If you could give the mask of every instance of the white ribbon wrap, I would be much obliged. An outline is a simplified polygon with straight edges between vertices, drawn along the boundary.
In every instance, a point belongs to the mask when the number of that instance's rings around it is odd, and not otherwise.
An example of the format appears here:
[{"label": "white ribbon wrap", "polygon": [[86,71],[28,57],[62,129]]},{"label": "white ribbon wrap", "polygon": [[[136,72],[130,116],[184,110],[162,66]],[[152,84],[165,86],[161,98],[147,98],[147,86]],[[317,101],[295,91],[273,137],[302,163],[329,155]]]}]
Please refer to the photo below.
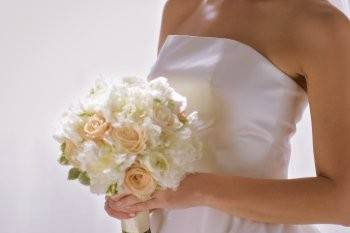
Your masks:
[{"label": "white ribbon wrap", "polygon": [[145,211],[143,212],[139,212],[134,218],[126,219],[122,220],[121,223],[122,230],[123,232],[132,233],[143,233],[147,232],[150,228],[149,211]]}]

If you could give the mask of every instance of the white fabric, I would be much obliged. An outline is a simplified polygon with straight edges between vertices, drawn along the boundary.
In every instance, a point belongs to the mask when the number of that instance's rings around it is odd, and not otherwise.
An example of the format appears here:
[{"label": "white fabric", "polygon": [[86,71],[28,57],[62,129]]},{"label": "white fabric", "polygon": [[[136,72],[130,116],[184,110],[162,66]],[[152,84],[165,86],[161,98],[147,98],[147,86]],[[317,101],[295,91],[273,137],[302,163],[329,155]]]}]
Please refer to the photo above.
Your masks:
[{"label": "white fabric", "polygon": [[350,5],[349,0],[327,0],[336,7],[346,15],[349,17],[350,17]]},{"label": "white fabric", "polygon": [[[241,42],[225,38],[203,37],[184,35],[169,35],[166,40],[148,76],[149,80],[161,76],[167,77],[170,83],[182,94],[188,97],[189,111],[198,110],[201,118],[207,123],[207,128],[202,133],[206,151],[204,158],[197,166],[198,170],[217,173],[259,178],[286,179],[288,175],[288,167],[290,156],[290,138],[294,134],[296,124],[300,119],[308,103],[305,91],[294,81],[253,48]],[[190,209],[172,210],[160,210],[153,213],[151,220],[153,233],[176,233],[180,232],[211,233],[309,233],[318,231],[310,225],[293,225],[269,224],[232,216],[217,210],[205,207],[195,207]]]}]

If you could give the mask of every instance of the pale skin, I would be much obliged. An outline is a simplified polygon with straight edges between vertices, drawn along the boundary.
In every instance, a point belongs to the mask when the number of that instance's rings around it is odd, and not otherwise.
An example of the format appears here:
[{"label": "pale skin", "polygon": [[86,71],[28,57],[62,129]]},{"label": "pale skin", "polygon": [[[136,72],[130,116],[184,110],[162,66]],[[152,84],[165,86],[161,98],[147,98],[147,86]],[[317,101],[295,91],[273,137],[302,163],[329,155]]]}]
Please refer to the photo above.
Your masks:
[{"label": "pale skin", "polygon": [[199,173],[187,176],[176,191],[168,190],[155,192],[150,201],[142,202],[132,195],[119,195],[106,199],[105,209],[110,216],[120,219],[130,218],[139,211],[150,210],[161,208],[178,209],[199,206],[206,206],[221,210],[232,215],[268,223],[287,224],[305,224],[326,223],[350,226],[350,22],[347,17],[324,0],[215,0],[207,1],[169,0],[164,7],[158,52],[168,34],[181,34],[231,38],[252,46],[288,75],[307,91],[310,106],[316,173],[316,177],[280,180],[247,178],[238,176],[227,176],[204,173]]}]

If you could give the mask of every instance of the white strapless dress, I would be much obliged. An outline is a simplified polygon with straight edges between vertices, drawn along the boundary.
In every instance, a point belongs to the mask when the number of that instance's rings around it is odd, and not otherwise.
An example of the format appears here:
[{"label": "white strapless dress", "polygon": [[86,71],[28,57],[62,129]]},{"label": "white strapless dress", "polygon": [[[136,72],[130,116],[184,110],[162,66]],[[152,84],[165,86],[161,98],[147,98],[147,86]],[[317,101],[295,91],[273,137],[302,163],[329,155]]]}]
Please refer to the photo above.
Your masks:
[{"label": "white strapless dress", "polygon": [[[200,171],[257,178],[288,179],[288,167],[291,149],[290,140],[308,102],[306,93],[299,85],[264,56],[252,47],[239,41],[224,38],[183,35],[169,35],[162,47],[157,58],[148,75],[148,80],[161,76],[167,77],[171,85],[180,93],[188,97],[188,111],[196,110],[207,125],[201,135],[205,145],[205,154],[203,158],[197,165]],[[221,211],[203,206],[179,210],[158,210],[151,214],[151,225],[152,233],[315,233],[319,232],[314,225],[293,225],[265,223],[233,216]]]}]

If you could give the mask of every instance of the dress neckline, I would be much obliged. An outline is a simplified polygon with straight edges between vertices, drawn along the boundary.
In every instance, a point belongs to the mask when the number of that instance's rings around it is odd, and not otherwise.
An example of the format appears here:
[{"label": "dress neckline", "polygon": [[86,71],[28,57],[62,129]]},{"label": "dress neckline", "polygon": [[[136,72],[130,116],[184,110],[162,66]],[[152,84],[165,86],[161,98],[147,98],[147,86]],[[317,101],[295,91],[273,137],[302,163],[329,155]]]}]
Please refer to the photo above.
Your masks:
[{"label": "dress neckline", "polygon": [[295,86],[302,91],[305,95],[307,94],[305,90],[298,84],[294,80],[294,79],[287,74],[274,64],[267,57],[251,46],[247,44],[240,41],[229,38],[221,37],[205,36],[201,36],[182,34],[168,34],[166,37],[165,42],[170,38],[187,38],[191,39],[218,40],[224,41],[230,44],[237,45],[238,45],[251,51],[256,55],[262,59],[262,60],[276,71],[288,82]]}]

